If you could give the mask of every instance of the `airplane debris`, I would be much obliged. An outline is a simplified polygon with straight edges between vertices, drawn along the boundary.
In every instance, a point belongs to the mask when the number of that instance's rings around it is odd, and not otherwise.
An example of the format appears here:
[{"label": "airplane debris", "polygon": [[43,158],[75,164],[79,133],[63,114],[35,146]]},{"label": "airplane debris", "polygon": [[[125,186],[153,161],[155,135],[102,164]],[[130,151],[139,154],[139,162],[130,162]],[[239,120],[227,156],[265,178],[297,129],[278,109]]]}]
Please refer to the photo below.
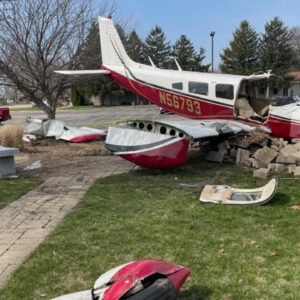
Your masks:
[{"label": "airplane debris", "polygon": [[239,205],[244,206],[261,205],[266,203],[272,199],[276,191],[277,187],[277,179],[272,179],[264,186],[259,188],[253,189],[239,189],[224,185],[206,185],[202,192],[200,196],[199,201],[203,203],[214,203],[218,204]]},{"label": "airplane debris", "polygon": [[174,300],[177,299],[177,294],[190,273],[189,269],[162,261],[156,260],[141,260],[124,264],[106,272],[97,279],[92,290],[87,290],[62,296],[51,300],[91,300],[95,299],[100,300],[116,300],[121,299],[125,300],[162,299]]},{"label": "airplane debris", "polygon": [[27,166],[24,168],[22,169],[25,171],[37,169],[41,168],[41,161],[39,160],[32,163],[32,164]]},{"label": "airplane debris", "polygon": [[63,140],[76,143],[82,142],[86,142],[102,138],[106,136],[106,131],[98,129],[85,127],[78,128],[70,126],[67,126],[64,122],[56,120],[45,120],[35,119],[28,117],[25,123],[23,141],[29,142],[33,140],[37,137],[54,137],[57,139]]}]

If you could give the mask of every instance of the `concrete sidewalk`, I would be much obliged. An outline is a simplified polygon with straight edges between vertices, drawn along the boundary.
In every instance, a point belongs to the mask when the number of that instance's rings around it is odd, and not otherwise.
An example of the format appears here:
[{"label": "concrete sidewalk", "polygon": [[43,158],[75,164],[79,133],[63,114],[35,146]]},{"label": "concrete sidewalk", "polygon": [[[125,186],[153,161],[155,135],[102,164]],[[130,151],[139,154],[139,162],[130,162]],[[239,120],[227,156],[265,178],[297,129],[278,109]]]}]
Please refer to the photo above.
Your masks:
[{"label": "concrete sidewalk", "polygon": [[107,157],[98,157],[92,162],[84,166],[75,167],[71,170],[65,170],[64,174],[57,174],[57,176],[48,178],[45,182],[22,197],[18,200],[12,203],[0,211],[0,287],[2,287],[9,278],[13,271],[19,267],[30,254],[61,221],[64,217],[83,197],[86,192],[97,179],[116,174],[128,172],[136,167],[117,157],[109,156]]}]

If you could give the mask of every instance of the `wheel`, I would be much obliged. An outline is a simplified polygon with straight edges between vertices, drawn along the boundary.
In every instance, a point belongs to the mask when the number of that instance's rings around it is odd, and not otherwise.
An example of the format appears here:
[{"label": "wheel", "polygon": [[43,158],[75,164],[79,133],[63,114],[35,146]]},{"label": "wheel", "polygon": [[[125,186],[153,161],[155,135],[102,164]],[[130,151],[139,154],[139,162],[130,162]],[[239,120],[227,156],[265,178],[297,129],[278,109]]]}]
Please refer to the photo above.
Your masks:
[{"label": "wheel", "polygon": [[121,299],[128,300],[176,300],[177,298],[176,290],[172,282],[167,278],[158,278],[158,279],[153,282],[153,283],[134,295],[129,295],[127,298],[126,296],[121,298]]}]

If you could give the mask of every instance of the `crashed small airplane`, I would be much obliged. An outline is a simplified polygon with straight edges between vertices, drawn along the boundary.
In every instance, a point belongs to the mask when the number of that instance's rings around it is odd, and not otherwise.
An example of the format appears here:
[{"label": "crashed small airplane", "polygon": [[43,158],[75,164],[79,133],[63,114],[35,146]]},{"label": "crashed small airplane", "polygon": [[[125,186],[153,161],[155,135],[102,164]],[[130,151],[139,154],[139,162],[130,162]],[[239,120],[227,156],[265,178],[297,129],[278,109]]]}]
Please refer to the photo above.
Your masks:
[{"label": "crashed small airplane", "polygon": [[57,73],[68,75],[104,75],[110,78],[120,85],[166,110],[187,118],[173,121],[146,121],[142,120],[131,122],[125,126],[109,127],[106,143],[106,147],[116,154],[138,165],[153,168],[166,168],[178,166],[185,162],[190,142],[224,134],[235,134],[242,131],[248,132],[258,128],[270,132],[273,136],[287,138],[300,138],[300,107],[298,103],[290,103],[286,105],[273,105],[267,88],[263,95],[261,92],[261,88],[271,76],[270,72],[261,74],[246,76],[206,73],[183,71],[177,62],[178,70],[172,70],[158,69],[151,60],[151,66],[134,62],[127,54],[111,18],[99,17],[101,48],[102,60],[103,64],[100,70],[57,71]]}]

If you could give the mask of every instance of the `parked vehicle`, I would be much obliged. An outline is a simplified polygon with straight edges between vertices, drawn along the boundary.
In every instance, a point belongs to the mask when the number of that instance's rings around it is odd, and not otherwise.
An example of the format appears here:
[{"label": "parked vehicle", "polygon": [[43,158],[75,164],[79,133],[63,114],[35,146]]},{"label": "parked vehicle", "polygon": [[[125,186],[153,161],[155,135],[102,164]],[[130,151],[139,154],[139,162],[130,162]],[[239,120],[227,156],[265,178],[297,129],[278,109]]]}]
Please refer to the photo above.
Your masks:
[{"label": "parked vehicle", "polygon": [[0,123],[7,120],[11,119],[10,111],[9,108],[0,108]]}]

